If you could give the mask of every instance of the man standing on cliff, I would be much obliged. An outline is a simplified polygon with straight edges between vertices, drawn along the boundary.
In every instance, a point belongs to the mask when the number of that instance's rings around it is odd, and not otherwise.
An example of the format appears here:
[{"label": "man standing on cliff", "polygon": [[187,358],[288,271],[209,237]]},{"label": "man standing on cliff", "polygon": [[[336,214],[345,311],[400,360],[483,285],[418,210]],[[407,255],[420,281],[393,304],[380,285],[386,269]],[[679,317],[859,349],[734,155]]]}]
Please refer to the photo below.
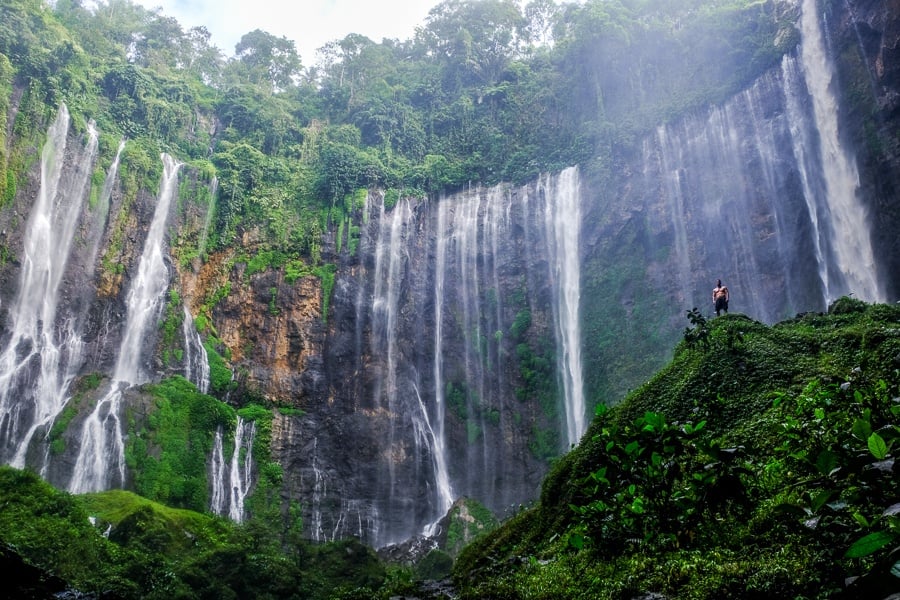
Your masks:
[{"label": "man standing on cliff", "polygon": [[720,316],[720,311],[724,311],[727,315],[728,311],[729,292],[727,287],[722,284],[721,279],[718,279],[712,293],[712,298],[716,312],[716,316]]}]

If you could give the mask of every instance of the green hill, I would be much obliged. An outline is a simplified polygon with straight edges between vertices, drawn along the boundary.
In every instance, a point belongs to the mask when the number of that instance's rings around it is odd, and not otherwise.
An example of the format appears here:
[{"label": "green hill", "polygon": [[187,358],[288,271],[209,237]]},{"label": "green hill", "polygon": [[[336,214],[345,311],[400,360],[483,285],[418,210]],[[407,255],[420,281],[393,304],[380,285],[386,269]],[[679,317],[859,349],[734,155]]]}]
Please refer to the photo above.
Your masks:
[{"label": "green hill", "polygon": [[826,315],[808,314],[770,327],[736,314],[708,321],[695,312],[671,363],[614,409],[599,412],[580,445],[561,459],[545,481],[539,502],[465,550],[455,565],[455,578],[464,598],[524,599],[593,598],[883,598],[900,589],[900,479],[895,461],[900,433],[900,307],[868,304],[842,297]]}]

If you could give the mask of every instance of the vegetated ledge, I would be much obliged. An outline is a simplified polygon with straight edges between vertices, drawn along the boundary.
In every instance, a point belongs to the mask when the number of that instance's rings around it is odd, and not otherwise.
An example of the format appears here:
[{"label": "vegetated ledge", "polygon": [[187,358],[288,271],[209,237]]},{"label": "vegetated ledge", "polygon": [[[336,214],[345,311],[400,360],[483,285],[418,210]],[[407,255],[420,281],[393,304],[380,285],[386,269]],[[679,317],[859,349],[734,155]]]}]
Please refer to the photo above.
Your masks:
[{"label": "vegetated ledge", "polygon": [[770,327],[735,313],[709,321],[696,313],[669,365],[612,410],[600,410],[579,446],[558,461],[544,482],[540,502],[465,549],[455,564],[454,577],[463,599],[640,598],[884,598],[900,590],[900,465],[895,459],[900,447],[900,306],[872,305],[842,297],[824,314],[806,314]]}]

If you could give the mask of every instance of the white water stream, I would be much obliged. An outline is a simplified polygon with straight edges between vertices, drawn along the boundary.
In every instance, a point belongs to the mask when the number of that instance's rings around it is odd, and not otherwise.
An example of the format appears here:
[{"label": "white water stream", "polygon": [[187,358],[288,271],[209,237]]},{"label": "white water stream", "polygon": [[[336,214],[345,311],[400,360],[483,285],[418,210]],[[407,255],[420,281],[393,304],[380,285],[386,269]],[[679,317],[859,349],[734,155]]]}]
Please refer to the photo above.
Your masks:
[{"label": "white water stream", "polygon": [[209,377],[210,371],[207,351],[196,328],[191,314],[187,306],[183,306],[182,332],[184,340],[184,362],[185,378],[194,383],[200,392],[206,394],[209,389]]},{"label": "white water stream", "polygon": [[555,295],[553,305],[558,351],[558,374],[562,381],[565,411],[567,440],[569,445],[578,443],[586,428],[586,409],[584,396],[581,349],[580,302],[580,280],[581,274],[580,253],[581,203],[580,178],[576,168],[569,168],[560,173],[558,177],[545,176],[541,184],[545,197],[545,223],[548,256]]},{"label": "white water stream", "polygon": [[843,286],[826,277],[824,282],[827,301],[833,300],[838,296],[849,293],[868,301],[883,301],[875,272],[875,264],[866,213],[858,198],[859,176],[855,161],[841,141],[838,120],[838,100],[834,87],[835,75],[832,62],[828,54],[815,0],[803,0],[800,25],[802,38],[800,50],[802,69],[812,102],[815,121],[820,140],[819,152],[823,169],[829,224],[832,231],[831,241],[834,259],[838,270],[843,276]]},{"label": "white water stream", "polygon": [[165,263],[165,228],[171,203],[177,192],[177,175],[181,164],[167,154],[162,154],[164,168],[157,204],[137,270],[126,299],[127,319],[116,365],[109,391],[97,404],[83,425],[78,455],[68,489],[74,493],[84,493],[125,485],[126,479],[124,452],[124,429],[120,419],[122,395],[125,388],[148,381],[142,363],[144,345],[152,327],[156,325],[165,292],[169,282],[168,269]]},{"label": "white water stream", "polygon": [[92,122],[88,126],[88,143],[80,155],[73,177],[62,179],[70,118],[66,106],[62,105],[48,132],[41,156],[41,179],[39,192],[30,214],[24,240],[20,286],[15,306],[10,312],[10,340],[0,355],[0,437],[4,456],[12,466],[23,467],[31,441],[38,429],[47,427],[64,407],[66,391],[80,364],[81,342],[70,319],[57,324],[60,285],[67,265],[73,236],[86,193],[97,148],[97,133]]}]

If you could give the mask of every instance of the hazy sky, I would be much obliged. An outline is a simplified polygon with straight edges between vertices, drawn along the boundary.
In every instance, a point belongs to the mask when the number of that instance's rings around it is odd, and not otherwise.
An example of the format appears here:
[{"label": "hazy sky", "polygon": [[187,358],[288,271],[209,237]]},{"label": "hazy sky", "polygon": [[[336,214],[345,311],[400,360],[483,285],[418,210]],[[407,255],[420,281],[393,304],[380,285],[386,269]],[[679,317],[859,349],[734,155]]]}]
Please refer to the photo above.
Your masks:
[{"label": "hazy sky", "polygon": [[410,39],[414,34],[415,28],[424,24],[427,13],[441,0],[136,0],[147,8],[161,7],[164,15],[174,17],[185,30],[193,26],[204,25],[211,34],[213,44],[217,46],[228,56],[233,56],[235,45],[245,33],[258,29],[293,40],[305,67],[316,63],[315,50],[330,41],[341,39],[351,33],[361,34],[378,43],[384,38]]}]

